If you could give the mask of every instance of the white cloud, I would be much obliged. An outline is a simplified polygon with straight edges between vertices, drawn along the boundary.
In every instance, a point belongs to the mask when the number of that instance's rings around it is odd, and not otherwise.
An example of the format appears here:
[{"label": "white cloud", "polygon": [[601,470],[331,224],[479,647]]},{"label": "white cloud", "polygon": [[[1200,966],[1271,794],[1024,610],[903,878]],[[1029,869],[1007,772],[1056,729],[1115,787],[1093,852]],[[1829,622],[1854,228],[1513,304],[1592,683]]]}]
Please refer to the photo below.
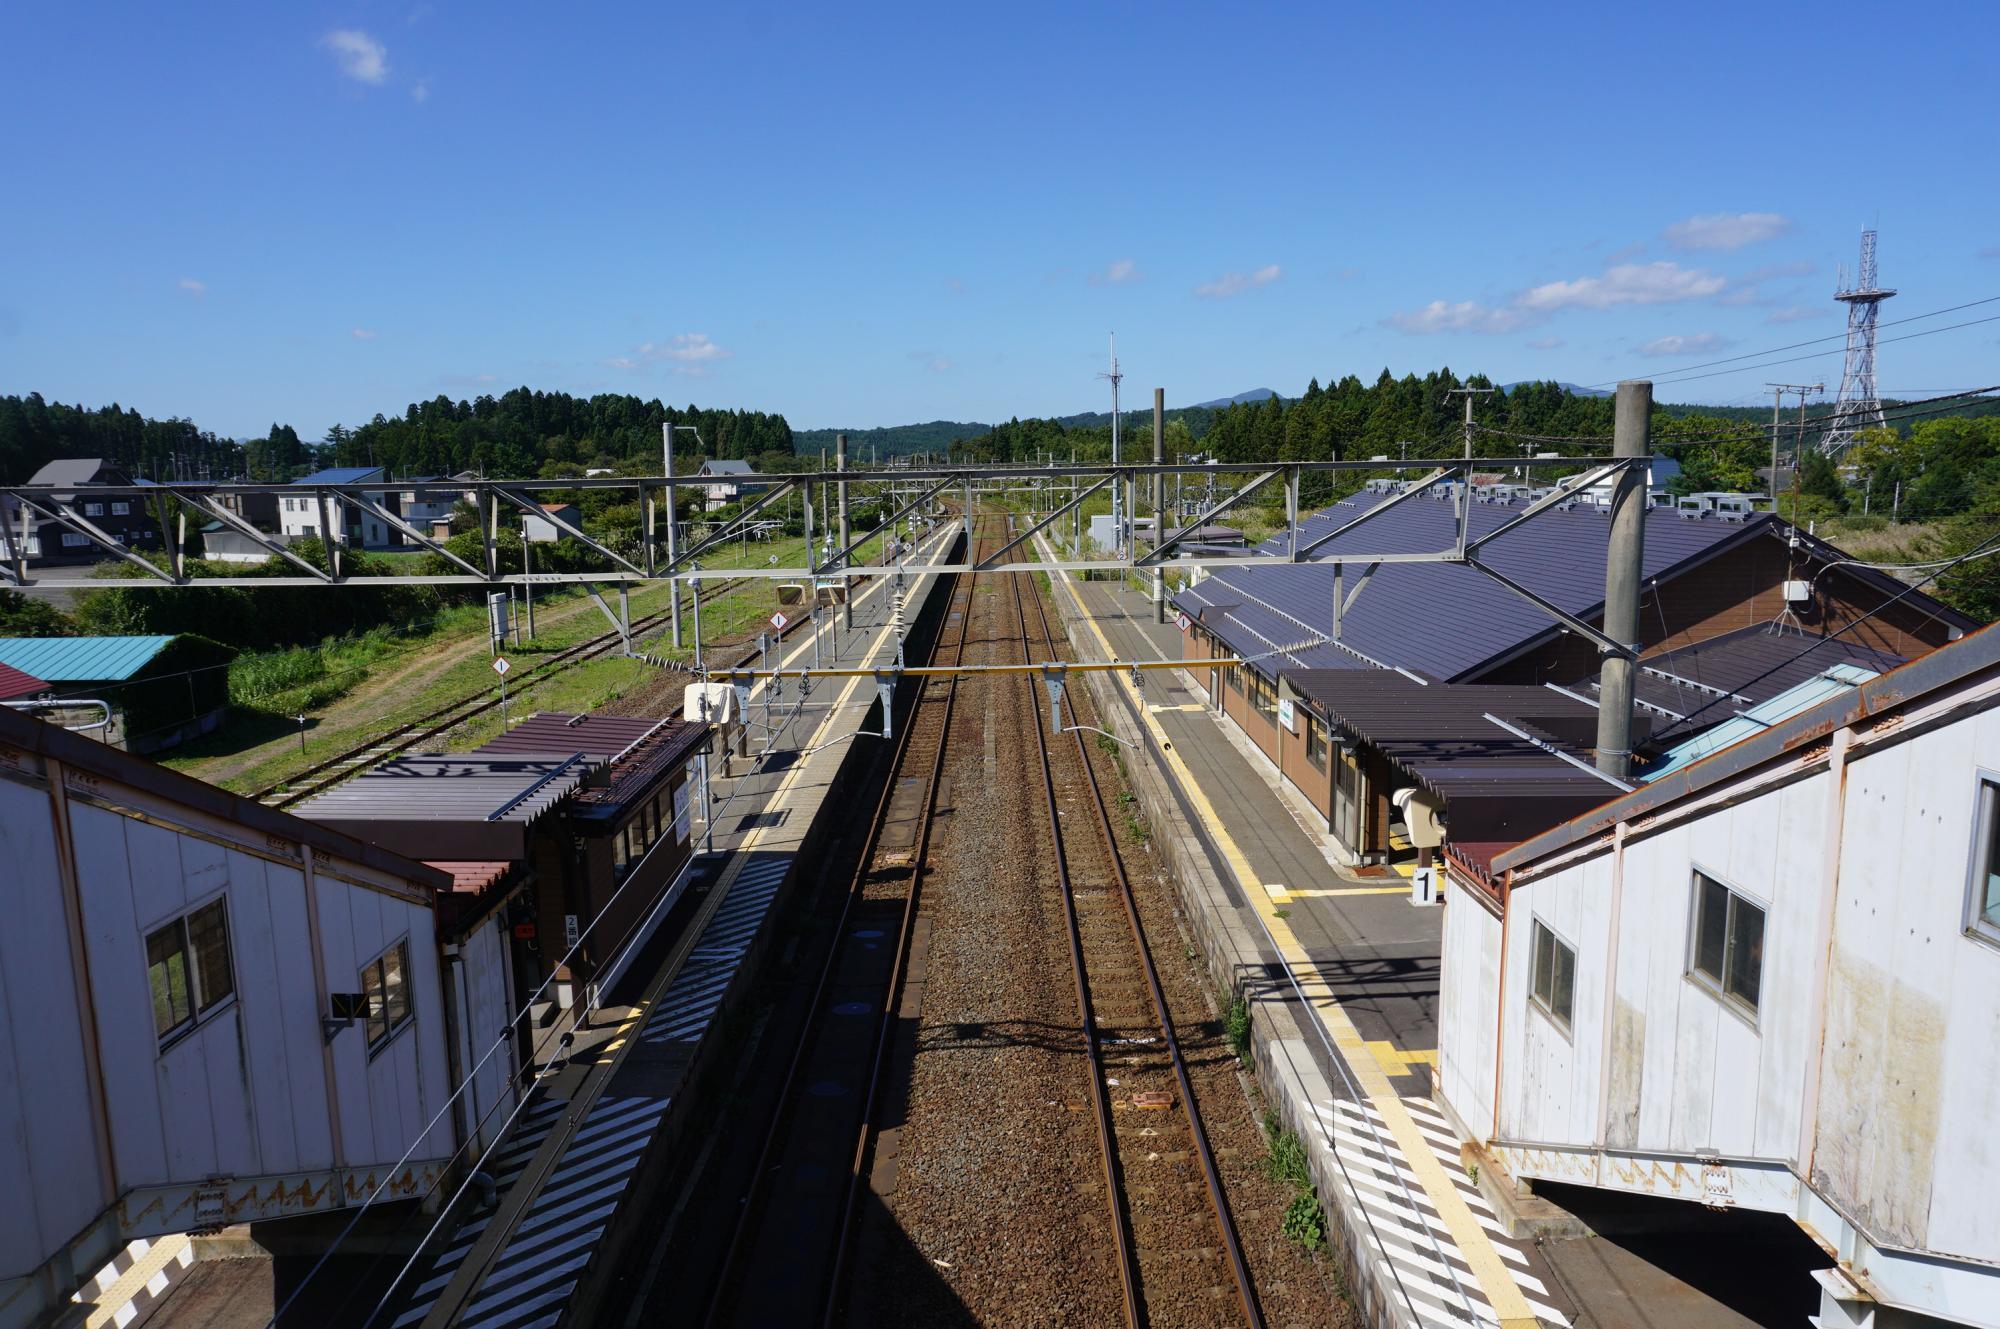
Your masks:
[{"label": "white cloud", "polygon": [[947,373],[953,368],[953,363],[948,357],[932,351],[918,350],[909,352],[909,358],[935,373]]},{"label": "white cloud", "polygon": [[1259,268],[1248,275],[1232,271],[1214,280],[1197,285],[1194,289],[1194,294],[1200,297],[1218,299],[1232,297],[1252,288],[1267,285],[1279,279],[1283,275],[1279,265],[1272,264]]},{"label": "white cloud", "polygon": [[1721,349],[1731,344],[1717,333],[1708,331],[1693,334],[1663,336],[1640,345],[1639,353],[1649,356],[1669,356],[1697,354]]},{"label": "white cloud", "polygon": [[1502,333],[1521,327],[1527,317],[1515,309],[1488,306],[1475,301],[1450,302],[1435,300],[1418,310],[1399,312],[1384,320],[1391,326],[1408,333],[1423,334],[1450,332]]},{"label": "white cloud", "polygon": [[328,33],[321,41],[321,45],[332,52],[342,74],[351,79],[372,85],[380,85],[386,81],[388,70],[385,45],[360,29],[339,29]]},{"label": "white cloud", "polygon": [[1530,340],[1527,345],[1530,349],[1547,350],[1559,348],[1565,344],[1562,338],[1555,336],[1549,336]]},{"label": "white cloud", "polygon": [[1830,316],[1833,311],[1823,307],[1799,305],[1775,309],[1767,315],[1766,322],[1773,324],[1784,324],[1821,318]]},{"label": "white cloud", "polygon": [[372,341],[377,339],[379,333],[375,330],[356,327],[351,330],[351,337],[358,341]]},{"label": "white cloud", "polygon": [[1985,246],[1976,251],[1976,257],[1983,259],[2000,259],[2000,244]]},{"label": "white cloud", "polygon": [[947,283],[947,290],[954,295],[965,295],[968,288],[964,280],[957,278],[952,278]]},{"label": "white cloud", "polygon": [[1643,264],[1620,264],[1611,266],[1598,276],[1546,283],[1529,289],[1516,299],[1517,306],[1540,314],[1568,308],[1604,309],[1626,304],[1641,305],[1700,299],[1720,294],[1728,284],[1725,278],[1702,269],[1690,269],[1666,260]]},{"label": "white cloud", "polygon": [[177,285],[180,290],[198,300],[203,299],[206,293],[206,286],[204,282],[190,277],[184,277],[178,281]]},{"label": "white cloud", "polygon": [[420,79],[411,87],[410,94],[413,100],[420,104],[426,102],[430,94],[428,79]]},{"label": "white cloud", "polygon": [[1790,219],[1775,213],[1721,213],[1695,216],[1669,226],[1662,233],[1665,240],[1676,248],[1684,250],[1720,250],[1731,251],[1785,234],[1792,226]]},{"label": "white cloud", "polygon": [[730,357],[732,353],[716,344],[704,333],[681,333],[664,342],[645,341],[632,355],[609,357],[601,362],[608,367],[628,371],[637,370],[651,364],[666,363],[674,374],[701,377],[709,375],[711,364]]},{"label": "white cloud", "polygon": [[1127,258],[1111,262],[1102,272],[1092,273],[1088,279],[1091,285],[1121,284],[1137,280],[1140,276],[1134,260]]}]

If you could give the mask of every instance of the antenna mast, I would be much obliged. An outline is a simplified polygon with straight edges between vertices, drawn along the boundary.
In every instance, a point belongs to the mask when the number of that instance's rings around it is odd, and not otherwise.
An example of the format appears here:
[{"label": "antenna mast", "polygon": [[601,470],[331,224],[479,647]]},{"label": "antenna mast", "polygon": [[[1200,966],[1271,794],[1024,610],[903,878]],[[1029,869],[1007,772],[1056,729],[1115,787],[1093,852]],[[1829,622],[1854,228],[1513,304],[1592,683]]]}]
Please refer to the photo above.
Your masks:
[{"label": "antenna mast", "polygon": [[1853,287],[1835,292],[1835,299],[1849,304],[1844,370],[1832,422],[1820,445],[1822,451],[1832,455],[1852,445],[1857,430],[1881,427],[1886,423],[1877,393],[1875,366],[1876,332],[1880,302],[1897,294],[1896,290],[1880,288],[1877,283],[1877,231],[1870,229],[1862,231],[1859,269]]},{"label": "antenna mast", "polygon": [[[1110,335],[1110,371],[1096,375],[1101,379],[1109,379],[1112,388],[1113,406],[1111,424],[1111,460],[1114,467],[1120,464],[1120,386],[1123,376],[1115,353],[1115,332]],[[1121,511],[1121,482],[1114,476],[1111,485],[1111,495],[1113,542],[1121,557],[1127,545],[1125,516]]]}]

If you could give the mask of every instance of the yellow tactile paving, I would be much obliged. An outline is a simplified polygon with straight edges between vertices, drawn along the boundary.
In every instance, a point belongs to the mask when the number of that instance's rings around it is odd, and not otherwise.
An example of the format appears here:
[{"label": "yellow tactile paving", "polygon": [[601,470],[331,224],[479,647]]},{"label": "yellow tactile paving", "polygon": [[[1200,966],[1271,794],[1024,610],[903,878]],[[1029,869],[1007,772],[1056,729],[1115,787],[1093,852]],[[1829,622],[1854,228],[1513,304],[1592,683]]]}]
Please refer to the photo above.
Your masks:
[{"label": "yellow tactile paving", "polygon": [[[1134,692],[1138,714],[1151,731],[1174,776],[1195,805],[1240,886],[1322,1020],[1326,1030],[1370,1104],[1380,1116],[1470,1268],[1504,1329],[1533,1329],[1538,1320],[1486,1234],[1430,1147],[1372,1050],[1331,991],[1332,987],[1290,928],[1272,898],[1153,715],[1123,673],[1113,673],[1118,685]],[[1110,661],[1119,657],[1063,572],[1060,581]]]}]

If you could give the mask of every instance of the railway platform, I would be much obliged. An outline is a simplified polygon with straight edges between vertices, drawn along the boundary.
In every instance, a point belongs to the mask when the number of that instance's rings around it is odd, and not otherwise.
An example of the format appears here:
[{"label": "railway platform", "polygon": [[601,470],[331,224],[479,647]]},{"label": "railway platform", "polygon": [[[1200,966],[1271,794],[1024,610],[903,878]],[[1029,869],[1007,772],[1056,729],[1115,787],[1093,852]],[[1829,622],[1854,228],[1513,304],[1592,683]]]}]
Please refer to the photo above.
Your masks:
[{"label": "railway platform", "polygon": [[[1362,876],[1340,865],[1293,804],[1274,769],[1217,721],[1193,670],[1091,675],[1104,711],[1139,752],[1130,767],[1213,973],[1252,1003],[1258,1067],[1267,1092],[1310,1151],[1335,1240],[1356,1278],[1355,1299],[1370,1323],[1403,1326],[1569,1326],[1577,1312],[1532,1244],[1509,1239],[1460,1160],[1458,1141],[1428,1094],[1435,1054],[1441,924],[1439,910],[1410,905],[1407,881]],[[1150,600],[1118,583],[1081,580],[1058,572],[1053,587],[1078,659],[1179,659],[1179,631],[1154,621]]]},{"label": "railway platform", "polygon": [[[808,694],[794,679],[767,695],[770,680],[759,680],[748,699],[748,754],[734,757],[730,774],[712,770],[708,817],[693,828],[700,843],[679,908],[603,998],[565,1057],[548,1066],[485,1163],[486,1195],[459,1202],[425,1243],[389,1305],[369,1322],[407,1329],[455,1324],[488,1329],[544,1329],[592,1320],[598,1298],[631,1230],[629,1211],[686,1136],[692,1113],[676,1111],[683,1091],[720,1050],[714,1036],[747,978],[777,903],[837,817],[820,817],[876,701],[875,683],[865,678],[821,679]],[[895,605],[896,577],[875,570],[826,628],[788,637],[770,663],[784,669],[824,663],[894,665],[902,621],[914,618],[941,579],[923,569],[958,537],[954,524],[935,532],[906,564],[904,605]]]}]

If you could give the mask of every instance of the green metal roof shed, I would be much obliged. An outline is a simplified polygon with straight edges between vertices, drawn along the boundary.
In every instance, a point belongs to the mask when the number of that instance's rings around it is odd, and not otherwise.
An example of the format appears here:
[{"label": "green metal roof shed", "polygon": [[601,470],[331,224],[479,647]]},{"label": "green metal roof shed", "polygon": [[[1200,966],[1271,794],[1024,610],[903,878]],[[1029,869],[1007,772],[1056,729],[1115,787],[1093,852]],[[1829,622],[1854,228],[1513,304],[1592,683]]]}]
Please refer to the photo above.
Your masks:
[{"label": "green metal roof shed", "polygon": [[53,683],[80,681],[119,681],[132,678],[177,638],[168,635],[45,638],[0,638],[0,662]]}]

